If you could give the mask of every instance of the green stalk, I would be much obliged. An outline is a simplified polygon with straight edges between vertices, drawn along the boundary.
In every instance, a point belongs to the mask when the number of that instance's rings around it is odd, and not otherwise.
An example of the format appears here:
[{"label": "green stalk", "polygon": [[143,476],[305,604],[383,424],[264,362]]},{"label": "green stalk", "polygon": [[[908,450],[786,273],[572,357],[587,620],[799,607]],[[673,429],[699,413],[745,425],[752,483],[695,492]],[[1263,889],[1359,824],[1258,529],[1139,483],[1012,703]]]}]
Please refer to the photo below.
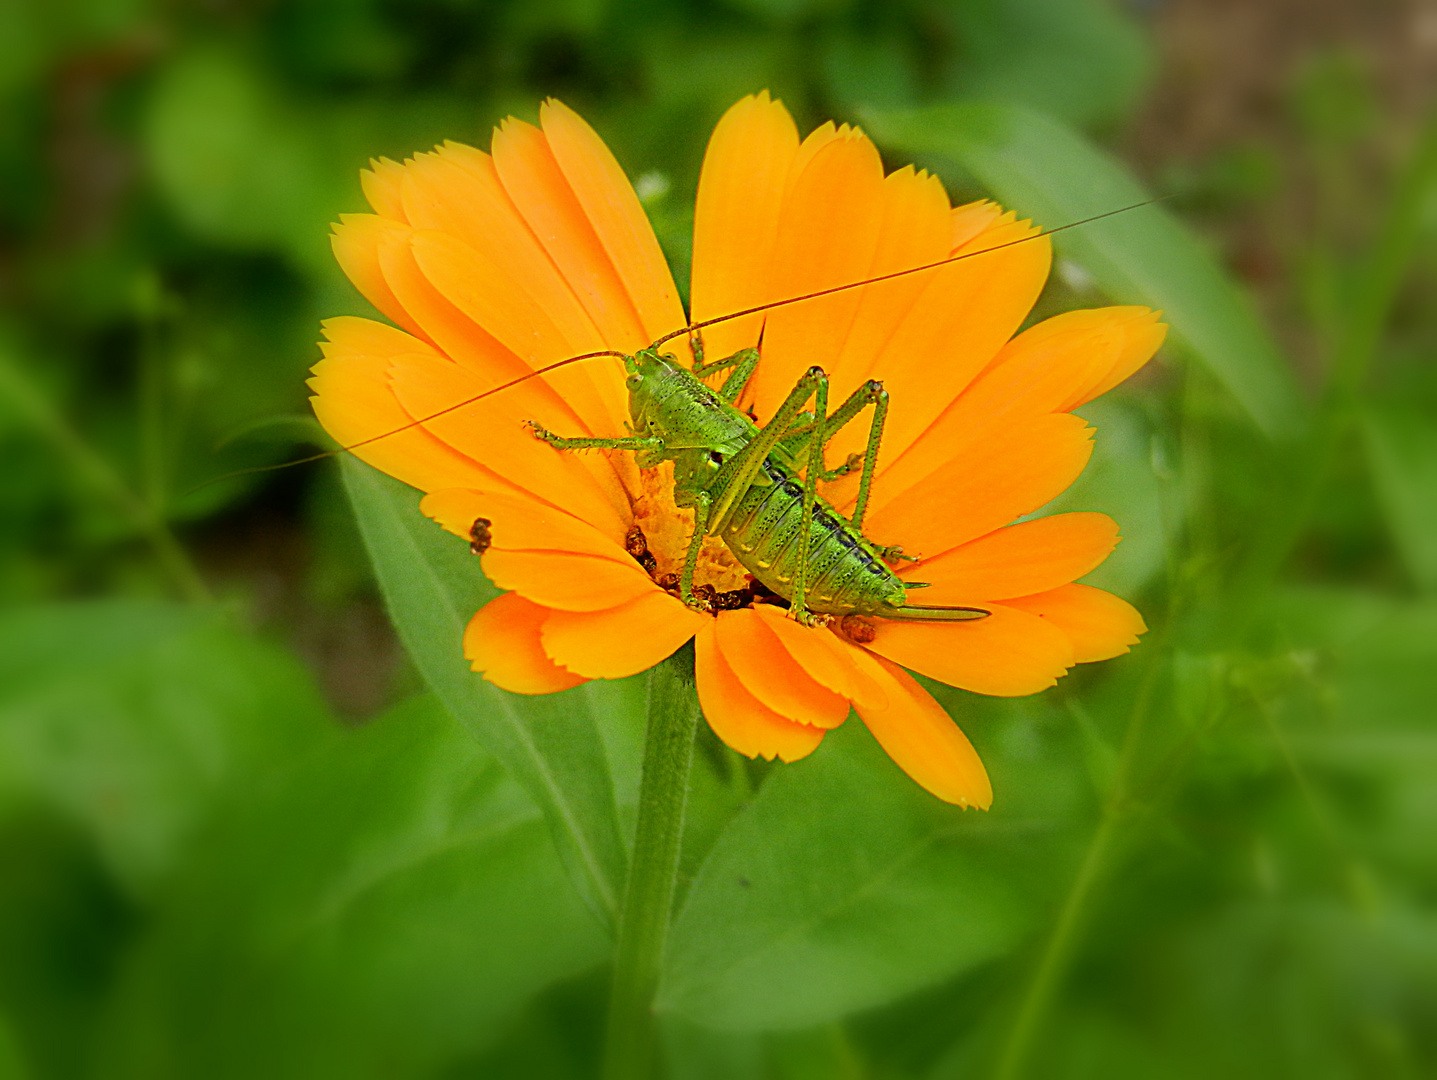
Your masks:
[{"label": "green stalk", "polygon": [[607,1026],[603,1076],[608,1080],[644,1080],[653,1073],[657,1057],[653,1009],[673,905],[698,710],[692,676],[691,653],[687,648],[651,670],[649,677],[647,727],[633,856],[620,917]]}]

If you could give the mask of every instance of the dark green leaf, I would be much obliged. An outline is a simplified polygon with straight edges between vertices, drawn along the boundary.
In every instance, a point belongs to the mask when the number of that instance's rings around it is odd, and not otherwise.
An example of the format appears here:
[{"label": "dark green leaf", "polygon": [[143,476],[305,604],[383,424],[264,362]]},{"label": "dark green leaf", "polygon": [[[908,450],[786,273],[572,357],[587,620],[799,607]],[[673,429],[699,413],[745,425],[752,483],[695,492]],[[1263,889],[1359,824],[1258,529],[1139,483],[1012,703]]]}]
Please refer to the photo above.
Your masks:
[{"label": "dark green leaf", "polygon": [[[1087,270],[1113,299],[1162,309],[1175,334],[1215,374],[1265,432],[1273,436],[1291,436],[1302,424],[1302,408],[1290,373],[1247,298],[1223,273],[1211,255],[1165,208],[1146,206],[1064,232],[1058,242],[1060,249]],[[1020,106],[971,102],[903,112],[869,112],[865,124],[879,142],[892,151],[972,174],[995,198],[1049,229],[1136,204],[1151,197],[1123,165],[1059,122]]]},{"label": "dark green leaf", "polygon": [[624,723],[615,716],[636,702],[632,691],[623,684],[591,683],[560,694],[524,697],[498,690],[471,671],[461,652],[463,630],[475,611],[496,594],[465,545],[418,512],[418,492],[347,456],[343,463],[346,484],[392,618],[409,653],[441,701],[515,777],[545,813],[561,856],[578,888],[606,924],[612,924],[627,869],[609,753],[602,730],[605,725]]}]

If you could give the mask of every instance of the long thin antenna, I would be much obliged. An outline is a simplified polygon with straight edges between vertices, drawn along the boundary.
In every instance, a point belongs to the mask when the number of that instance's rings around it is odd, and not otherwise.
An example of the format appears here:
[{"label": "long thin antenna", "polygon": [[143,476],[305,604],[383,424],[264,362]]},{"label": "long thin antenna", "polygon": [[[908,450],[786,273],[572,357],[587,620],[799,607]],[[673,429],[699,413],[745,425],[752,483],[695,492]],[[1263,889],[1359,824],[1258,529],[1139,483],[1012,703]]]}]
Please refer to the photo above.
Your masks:
[{"label": "long thin antenna", "polygon": [[[760,305],[686,325],[657,339],[647,348],[656,349],[667,342],[728,321],[937,268],[960,261],[984,255],[1171,199],[1173,194],[1153,198],[1045,230],[977,251],[964,252],[933,262]],[[231,472],[207,481],[187,491],[188,495],[217,483],[243,476],[275,471],[328,459],[402,433],[554,370],[585,360],[603,357],[623,358],[628,354],[615,350],[603,350],[572,356],[536,369],[526,374],[394,429],[333,450],[271,465],[253,467]]]},{"label": "long thin antenna", "polygon": [[649,348],[655,348],[673,339],[714,325],[781,307],[941,267],[959,261],[987,254],[1081,226],[1172,198],[1169,194],[1106,212],[980,250],[961,253],[930,263],[881,275],[871,278],[767,303],[739,311],[689,324],[658,339]]}]

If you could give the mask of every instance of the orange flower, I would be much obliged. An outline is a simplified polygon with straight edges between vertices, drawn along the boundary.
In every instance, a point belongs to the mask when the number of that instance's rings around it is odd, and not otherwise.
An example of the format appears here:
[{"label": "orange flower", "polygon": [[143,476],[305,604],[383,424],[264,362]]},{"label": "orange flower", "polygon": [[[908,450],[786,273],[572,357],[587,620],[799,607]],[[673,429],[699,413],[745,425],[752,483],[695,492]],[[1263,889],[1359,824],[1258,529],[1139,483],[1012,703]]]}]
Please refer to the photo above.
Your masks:
[{"label": "orange flower", "polygon": [[[983,607],[991,616],[959,624],[868,621],[842,629],[801,626],[772,603],[702,614],[657,583],[680,564],[693,513],[675,509],[669,467],[639,471],[629,451],[560,452],[531,436],[528,420],[566,436],[624,436],[628,414],[622,362],[610,357],[577,363],[478,402],[435,415],[497,384],[570,355],[606,349],[632,353],[686,323],[676,288],[639,201],[607,147],[577,115],[555,100],[543,105],[540,129],[511,119],[495,131],[490,155],[453,142],[401,164],[382,160],[362,176],[373,214],[343,216],[333,246],[347,276],[398,328],[363,318],[330,319],[312,385],[316,413],[333,438],[349,446],[426,417],[431,419],[356,450],[361,459],[427,493],[421,509],[465,541],[479,518],[489,522],[482,568],[505,593],[473,616],[462,646],[474,669],[505,690],[534,695],[645,671],[695,637],[697,693],[709,725],[735,751],[796,761],[854,710],[908,775],[944,801],[987,808],[992,787],[969,740],[905,668],[977,693],[1012,697],[1042,691],[1075,664],[1124,654],[1146,627],[1125,600],[1074,581],[1099,565],[1119,541],[1116,523],[1101,513],[1066,513],[1019,522],[1067,488],[1089,460],[1092,430],[1070,411],[1125,379],[1154,353],[1166,331],[1152,311],[1130,306],[1066,313],[1016,334],[1043,286],[1051,259],[1049,240],[988,201],[951,208],[939,180],[908,167],[885,176],[877,150],[859,130],[826,124],[801,141],[787,110],[765,93],[739,101],[717,125],[702,168],[694,230],[691,316],[698,320],[975,251],[986,255],[719,324],[705,334],[710,359],[762,343],[762,361],[741,402],[763,423],[806,368],[820,363],[839,402],[869,377],[882,380],[892,398],[865,535],[922,557],[899,571],[906,580],[932,582],[921,603]],[[736,590],[746,575],[720,541],[709,539],[695,583]],[[836,438],[830,462],[862,449],[866,425],[853,423]],[[842,512],[854,505],[857,476],[831,482],[822,494]],[[643,565],[625,546],[637,524],[654,559]]]}]

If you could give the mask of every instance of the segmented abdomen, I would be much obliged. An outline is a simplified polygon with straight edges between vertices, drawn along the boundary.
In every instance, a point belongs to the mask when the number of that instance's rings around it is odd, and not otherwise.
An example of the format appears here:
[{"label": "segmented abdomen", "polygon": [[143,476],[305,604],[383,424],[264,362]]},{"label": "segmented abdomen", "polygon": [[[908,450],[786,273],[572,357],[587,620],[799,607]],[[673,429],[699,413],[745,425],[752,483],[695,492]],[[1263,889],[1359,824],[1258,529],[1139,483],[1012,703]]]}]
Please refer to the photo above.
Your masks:
[{"label": "segmented abdomen", "polygon": [[[901,606],[907,597],[900,579],[832,508],[820,501],[815,507],[810,529],[805,604],[810,611],[826,614],[875,614],[884,605]],[[769,590],[791,600],[798,561],[802,505],[802,485],[768,461],[763,467],[770,484],[753,484],[736,504],[720,535],[742,564]]]}]

